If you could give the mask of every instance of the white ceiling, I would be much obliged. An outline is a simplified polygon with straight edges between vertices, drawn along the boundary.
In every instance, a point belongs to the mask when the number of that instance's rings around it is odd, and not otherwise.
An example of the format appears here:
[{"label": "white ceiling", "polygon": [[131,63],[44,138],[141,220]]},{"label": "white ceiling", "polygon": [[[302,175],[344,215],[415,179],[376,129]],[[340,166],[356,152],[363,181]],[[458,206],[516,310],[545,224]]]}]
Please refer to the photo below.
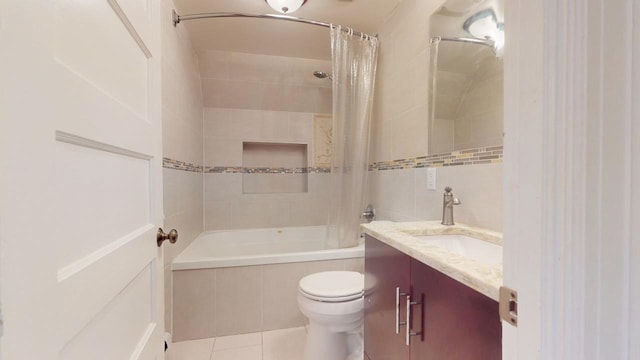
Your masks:
[{"label": "white ceiling", "polygon": [[[249,53],[330,60],[330,47],[329,30],[322,27],[276,20],[236,18],[232,19],[206,19],[186,21],[178,25],[188,29],[194,47],[198,50],[220,50]],[[302,8],[291,15],[293,16],[347,26],[372,35],[377,33],[384,19],[402,0],[309,0]],[[276,13],[264,0],[174,0],[179,14],[187,14],[211,12],[225,12]]]}]

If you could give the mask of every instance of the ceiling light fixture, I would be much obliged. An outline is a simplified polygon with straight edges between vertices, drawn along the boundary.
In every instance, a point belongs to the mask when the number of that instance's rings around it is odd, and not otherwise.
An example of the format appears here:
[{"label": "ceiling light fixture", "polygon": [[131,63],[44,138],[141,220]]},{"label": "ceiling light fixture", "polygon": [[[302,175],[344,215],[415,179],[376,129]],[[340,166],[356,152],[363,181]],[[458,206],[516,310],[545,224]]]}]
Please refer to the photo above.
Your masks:
[{"label": "ceiling light fixture", "polygon": [[288,14],[292,13],[296,11],[305,4],[307,0],[265,0],[271,8],[279,12],[284,14]]},{"label": "ceiling light fixture", "polygon": [[475,14],[465,21],[463,25],[463,29],[476,38],[489,41],[492,43],[496,51],[501,50],[504,45],[504,24],[498,21],[495,13],[491,8],[486,10],[482,11]]}]

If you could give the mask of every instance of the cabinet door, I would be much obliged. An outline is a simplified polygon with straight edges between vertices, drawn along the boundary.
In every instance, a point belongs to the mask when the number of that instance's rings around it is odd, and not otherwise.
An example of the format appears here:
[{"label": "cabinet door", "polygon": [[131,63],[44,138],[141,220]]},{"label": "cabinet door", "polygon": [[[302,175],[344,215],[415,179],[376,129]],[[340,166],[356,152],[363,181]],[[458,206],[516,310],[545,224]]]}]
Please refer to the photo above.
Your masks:
[{"label": "cabinet door", "polygon": [[414,305],[412,311],[412,332],[424,331],[422,336],[411,337],[411,360],[434,359],[461,360],[501,360],[501,339],[502,333],[497,302],[426,265],[411,259],[411,274],[414,300],[422,300],[424,306]]},{"label": "cabinet door", "polygon": [[[405,293],[409,291],[410,267],[410,258],[406,255],[387,245],[367,235],[365,251],[365,326],[364,330],[365,352],[370,360],[409,360],[409,348],[404,343],[404,326],[400,326],[400,334],[396,334],[396,288],[400,288],[401,292]],[[406,308],[404,295],[400,299],[400,321],[405,321]]]}]

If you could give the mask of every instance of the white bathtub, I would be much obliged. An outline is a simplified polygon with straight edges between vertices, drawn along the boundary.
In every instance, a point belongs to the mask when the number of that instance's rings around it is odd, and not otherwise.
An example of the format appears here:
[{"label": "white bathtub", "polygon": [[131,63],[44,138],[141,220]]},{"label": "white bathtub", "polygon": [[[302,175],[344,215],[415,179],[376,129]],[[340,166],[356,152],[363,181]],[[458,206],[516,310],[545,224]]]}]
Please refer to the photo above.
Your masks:
[{"label": "white bathtub", "polygon": [[172,262],[172,270],[183,270],[245,266],[327,260],[355,258],[362,258],[364,254],[364,244],[352,248],[338,249],[326,249],[326,226],[309,226],[305,227],[272,228],[239,230],[212,231],[203,233]]}]

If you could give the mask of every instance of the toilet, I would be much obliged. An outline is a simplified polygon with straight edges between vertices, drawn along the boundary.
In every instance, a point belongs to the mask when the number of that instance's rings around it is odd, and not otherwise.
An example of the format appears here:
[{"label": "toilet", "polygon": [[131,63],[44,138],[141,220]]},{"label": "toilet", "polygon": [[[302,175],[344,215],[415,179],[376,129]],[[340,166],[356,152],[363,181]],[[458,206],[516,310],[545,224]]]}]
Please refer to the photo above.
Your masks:
[{"label": "toilet", "polygon": [[309,320],[309,328],[305,347],[304,360],[341,360],[362,359],[362,328],[364,317],[364,275],[358,272],[346,271],[328,271],[309,275],[301,279],[299,283],[298,300],[299,309]]}]

